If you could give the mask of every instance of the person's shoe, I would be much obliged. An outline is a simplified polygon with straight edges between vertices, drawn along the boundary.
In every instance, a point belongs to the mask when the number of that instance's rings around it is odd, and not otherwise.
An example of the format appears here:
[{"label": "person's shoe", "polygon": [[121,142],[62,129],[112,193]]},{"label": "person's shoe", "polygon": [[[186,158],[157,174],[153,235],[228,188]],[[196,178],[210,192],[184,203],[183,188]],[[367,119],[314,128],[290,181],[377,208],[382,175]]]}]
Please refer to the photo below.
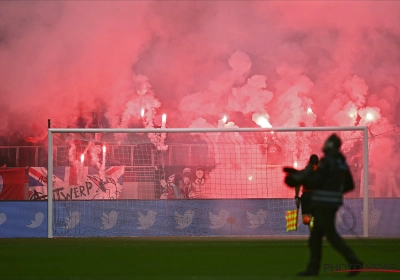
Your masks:
[{"label": "person's shoe", "polygon": [[362,270],[363,266],[363,262],[357,262],[353,265],[358,267],[356,267],[356,268],[351,271],[347,274],[347,277],[354,277],[358,275]]},{"label": "person's shoe", "polygon": [[304,271],[297,273],[297,276],[304,277],[313,277],[318,276],[318,272],[305,270],[306,271]]},{"label": "person's shoe", "polygon": [[309,224],[309,228],[310,232],[311,232],[314,226],[314,218],[315,217],[311,216]]}]

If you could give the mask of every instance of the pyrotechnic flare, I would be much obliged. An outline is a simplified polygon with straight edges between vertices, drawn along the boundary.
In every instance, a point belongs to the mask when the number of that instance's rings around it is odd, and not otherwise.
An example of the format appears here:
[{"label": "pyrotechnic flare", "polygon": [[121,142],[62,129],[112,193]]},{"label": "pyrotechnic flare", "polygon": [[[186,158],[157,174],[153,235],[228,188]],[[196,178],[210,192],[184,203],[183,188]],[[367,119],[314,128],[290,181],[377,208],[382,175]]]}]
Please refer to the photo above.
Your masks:
[{"label": "pyrotechnic flare", "polygon": [[[149,133],[148,136],[153,144],[157,147],[158,150],[164,151],[168,149],[168,145],[165,144],[165,142],[167,135],[166,133]],[[167,128],[166,127],[166,118],[167,118],[166,114],[163,114],[162,117],[161,129]]]},{"label": "pyrotechnic flare", "polygon": [[272,126],[266,117],[262,116],[258,116],[255,121],[260,127],[265,128],[272,128]]},{"label": "pyrotechnic flare", "polygon": [[222,118],[218,120],[218,122],[217,126],[220,127],[225,127],[226,125],[227,119],[228,119],[227,115],[223,115],[223,116]]},{"label": "pyrotechnic flare", "polygon": [[78,178],[77,182],[79,185],[83,185],[84,177],[83,179],[84,175],[84,165],[85,155],[83,154],[81,154],[80,161],[81,159],[81,163],[82,164],[78,165]]},{"label": "pyrotechnic flare", "polygon": [[162,117],[162,123],[161,128],[165,128],[166,126],[166,118],[167,118],[166,114],[163,114]]},{"label": "pyrotechnic flare", "polygon": [[102,150],[102,165],[100,171],[99,170],[100,179],[104,180],[106,179],[105,176],[106,157],[106,147],[107,146],[103,145]]},{"label": "pyrotechnic flare", "polygon": [[361,118],[360,123],[360,125],[370,125],[377,122],[381,117],[380,110],[379,108],[373,107],[368,107],[359,110],[358,113]]}]

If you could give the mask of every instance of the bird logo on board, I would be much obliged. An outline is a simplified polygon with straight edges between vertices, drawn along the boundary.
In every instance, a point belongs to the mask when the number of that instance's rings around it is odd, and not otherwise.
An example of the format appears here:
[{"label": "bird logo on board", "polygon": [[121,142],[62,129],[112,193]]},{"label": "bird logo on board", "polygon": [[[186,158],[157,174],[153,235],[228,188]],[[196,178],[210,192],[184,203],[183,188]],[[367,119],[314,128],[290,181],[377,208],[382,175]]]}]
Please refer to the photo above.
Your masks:
[{"label": "bird logo on board", "polygon": [[75,211],[71,213],[70,216],[66,217],[65,220],[65,226],[64,228],[68,230],[74,229],[80,222],[80,218],[81,214],[77,211]]},{"label": "bird logo on board", "polygon": [[209,218],[211,222],[212,226],[211,224],[210,228],[213,229],[221,228],[226,225],[228,216],[229,216],[229,212],[226,210],[221,210],[218,215],[216,215],[211,212],[209,212]]},{"label": "bird logo on board", "polygon": [[247,211],[247,218],[250,224],[248,227],[249,228],[257,228],[265,224],[266,219],[267,215],[267,211],[263,210],[264,209],[259,209],[256,214],[252,214],[251,212]]},{"label": "bird logo on board", "polygon": [[26,227],[31,228],[35,228],[39,227],[42,223],[44,219],[44,214],[41,212],[36,212],[34,218],[29,225],[26,225]]},{"label": "bird logo on board", "polygon": [[286,211],[286,231],[296,231],[297,229],[298,211],[297,209],[293,210],[290,210]]},{"label": "bird logo on board", "polygon": [[146,215],[141,213],[142,212],[138,212],[138,219],[140,226],[136,228],[141,229],[147,229],[151,227],[154,223],[156,218],[157,212],[153,211],[154,210],[149,210]]},{"label": "bird logo on board", "polygon": [[117,212],[113,210],[109,213],[108,214],[103,212],[103,216],[101,217],[102,225],[104,225],[100,228],[105,230],[113,228],[116,224],[118,220],[118,212]]},{"label": "bird logo on board", "polygon": [[6,214],[4,213],[0,213],[0,225],[4,224],[6,222],[7,218]]},{"label": "bird logo on board", "polygon": [[175,220],[178,225],[178,226],[175,227],[178,229],[182,229],[187,227],[192,223],[194,216],[195,212],[191,210],[188,210],[182,215],[175,211]]}]

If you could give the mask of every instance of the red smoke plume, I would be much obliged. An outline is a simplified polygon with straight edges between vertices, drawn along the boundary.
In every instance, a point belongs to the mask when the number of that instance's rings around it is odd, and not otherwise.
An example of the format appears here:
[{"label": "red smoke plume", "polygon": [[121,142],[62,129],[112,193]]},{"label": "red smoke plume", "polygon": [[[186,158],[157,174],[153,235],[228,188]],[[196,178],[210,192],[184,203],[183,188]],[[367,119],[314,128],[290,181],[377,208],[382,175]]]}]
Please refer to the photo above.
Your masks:
[{"label": "red smoke plume", "polygon": [[[95,119],[110,127],[153,127],[157,115],[168,113],[168,127],[216,127],[225,113],[233,124],[242,127],[256,127],[255,119],[263,115],[274,126],[332,126],[369,125],[373,135],[395,130],[398,125],[400,74],[400,2],[388,1],[135,1],[1,1],[0,6],[0,106],[1,111],[0,132],[4,134],[22,127],[27,135],[34,133],[31,127],[35,123],[45,128],[49,118],[56,127],[92,126]],[[384,141],[389,141],[393,158],[397,145],[397,136]],[[145,117],[140,116],[144,107]]]}]

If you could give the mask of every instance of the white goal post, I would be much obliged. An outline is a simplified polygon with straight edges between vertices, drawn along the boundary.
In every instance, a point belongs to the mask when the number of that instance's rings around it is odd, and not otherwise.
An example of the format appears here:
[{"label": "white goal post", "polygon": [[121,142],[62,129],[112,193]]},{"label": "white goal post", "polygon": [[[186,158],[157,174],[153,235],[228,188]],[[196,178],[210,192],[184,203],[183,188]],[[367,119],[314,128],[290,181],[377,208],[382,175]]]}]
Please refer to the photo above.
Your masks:
[{"label": "white goal post", "polygon": [[[353,134],[357,134],[356,139],[360,144],[360,150],[362,150],[362,162],[358,163],[364,167],[361,172],[362,204],[362,236],[368,237],[368,146],[368,126],[348,127],[284,127],[262,128],[155,128],[105,128],[48,128],[48,166],[47,168],[48,238],[54,237],[54,211],[53,207],[54,199],[53,186],[54,164],[54,153],[55,147],[54,136],[64,134],[66,135],[71,134],[79,135],[88,134],[107,134],[111,135],[122,134],[128,134],[147,135],[157,151],[165,151],[169,149],[168,136],[176,134],[183,135],[212,135],[227,134],[227,137],[211,137],[208,144],[214,146],[214,150],[218,148],[218,143],[224,141],[231,145],[223,155],[233,154],[237,153],[237,149],[234,145],[239,137],[246,147],[246,141],[240,136],[247,133],[256,135],[248,138],[257,139],[248,141],[265,141],[262,145],[266,151],[271,144],[275,144],[275,140],[265,140],[272,135],[279,140],[278,135],[290,135],[290,139],[293,143],[305,141],[301,135],[298,140],[295,135],[303,133],[309,136],[314,133],[322,135],[316,142],[320,153],[322,146],[321,137],[326,137],[330,133],[348,133],[349,139],[353,140]],[[247,152],[255,153],[257,152],[252,150],[242,149],[239,156],[227,157],[226,161],[230,161],[234,164],[241,164],[243,159],[251,162],[251,158],[244,158]],[[233,190],[231,195],[217,193],[212,196],[208,196],[207,199],[222,199],[227,198],[238,199],[241,195],[235,195],[237,190]],[[269,168],[272,166],[280,171],[282,166],[290,164],[294,162],[283,162],[275,165],[271,164],[258,164],[258,168]],[[260,192],[260,196],[250,194],[245,198],[258,198],[267,199],[272,196]],[[293,158],[304,158],[310,155],[311,149],[296,152],[304,153]],[[297,148],[310,144],[304,143],[298,144],[294,144],[289,153],[295,153]],[[218,157],[221,155],[215,155],[215,165],[218,165]],[[224,169],[237,168],[225,164]],[[305,163],[303,163],[297,168],[303,168]],[[248,174],[248,180],[252,180],[252,176]],[[121,144],[117,140],[116,145]]]}]

